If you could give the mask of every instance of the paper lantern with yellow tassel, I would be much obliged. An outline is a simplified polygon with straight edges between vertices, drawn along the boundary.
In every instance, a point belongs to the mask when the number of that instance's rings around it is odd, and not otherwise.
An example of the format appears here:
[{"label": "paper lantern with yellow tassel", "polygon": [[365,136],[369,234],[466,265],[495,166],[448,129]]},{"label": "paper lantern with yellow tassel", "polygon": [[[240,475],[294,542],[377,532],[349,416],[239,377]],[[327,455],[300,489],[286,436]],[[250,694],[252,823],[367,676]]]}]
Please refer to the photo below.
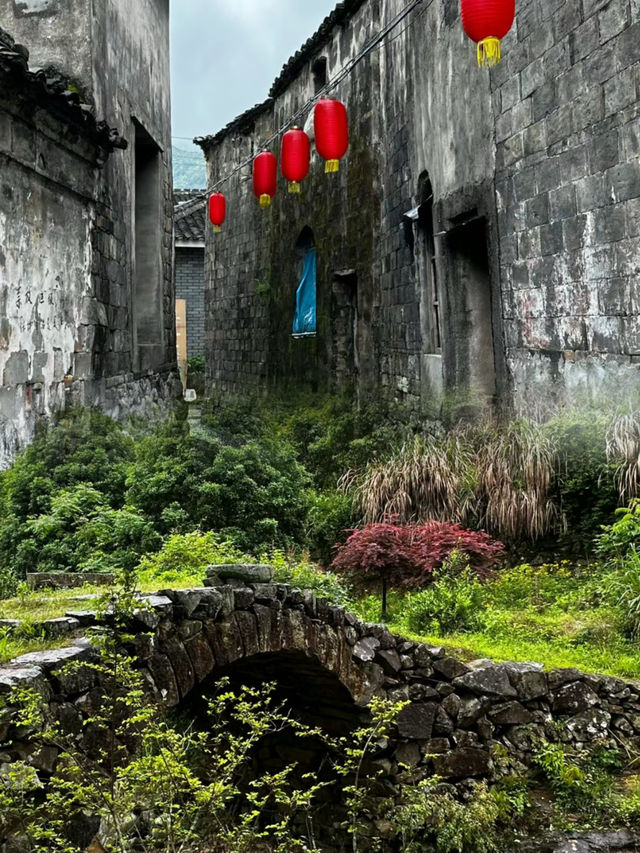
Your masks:
[{"label": "paper lantern with yellow tassel", "polygon": [[226,216],[226,200],[224,195],[220,193],[213,193],[209,199],[209,217],[215,233],[221,232]]},{"label": "paper lantern with yellow tassel", "polygon": [[272,153],[265,151],[257,155],[254,160],[253,167],[253,188],[254,194],[259,200],[261,208],[266,208],[270,206],[272,198],[275,196],[277,184],[277,159]]},{"label": "paper lantern with yellow tassel", "polygon": [[347,152],[349,143],[348,126],[348,118],[346,108],[340,101],[329,99],[320,99],[317,103],[314,110],[314,128],[316,149],[325,162],[325,173],[339,172],[339,161]]},{"label": "paper lantern with yellow tassel", "polygon": [[282,140],[281,155],[281,172],[289,184],[288,192],[292,194],[300,194],[301,190],[300,183],[308,176],[310,161],[310,141],[308,135],[298,127],[294,127],[285,133]]},{"label": "paper lantern with yellow tassel", "polygon": [[511,29],[515,16],[515,0],[461,0],[461,14],[464,31],[477,45],[478,65],[494,66],[501,61],[501,41]]}]

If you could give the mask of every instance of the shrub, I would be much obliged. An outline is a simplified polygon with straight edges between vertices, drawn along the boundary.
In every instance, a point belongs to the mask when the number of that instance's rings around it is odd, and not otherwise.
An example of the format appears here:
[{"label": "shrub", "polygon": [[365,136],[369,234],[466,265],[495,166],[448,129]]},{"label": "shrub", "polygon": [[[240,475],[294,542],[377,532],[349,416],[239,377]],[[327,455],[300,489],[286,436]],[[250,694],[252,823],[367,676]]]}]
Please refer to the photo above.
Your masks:
[{"label": "shrub", "polygon": [[558,603],[573,587],[582,586],[574,577],[566,563],[535,566],[526,563],[515,567],[506,569],[486,586],[487,597],[493,605],[499,608],[522,608],[526,603],[539,607]]},{"label": "shrub", "polygon": [[173,584],[186,580],[195,579],[198,583],[202,581],[206,568],[212,564],[221,564],[238,562],[245,556],[229,542],[225,541],[218,535],[213,532],[203,533],[196,531],[190,533],[172,535],[166,540],[161,550],[155,554],[143,556],[139,564],[138,576],[141,583],[156,582],[166,584]]},{"label": "shrub", "polygon": [[640,547],[640,501],[633,501],[629,507],[616,510],[617,521],[608,526],[603,526],[601,534],[596,537],[596,552],[601,556],[610,560],[614,560],[624,558],[632,548]]},{"label": "shrub", "polygon": [[356,405],[352,397],[298,398],[288,405],[289,410],[293,405],[293,413],[280,415],[280,430],[296,451],[300,460],[310,473],[318,489],[333,489],[345,470],[355,467],[362,467],[382,452],[387,453],[406,429],[406,412],[400,419],[399,412],[381,400],[374,400],[363,406]]},{"label": "shrub", "polygon": [[620,563],[618,568],[606,575],[602,580],[602,587],[609,600],[620,612],[624,630],[632,637],[637,640],[640,636],[640,555],[633,547]]},{"label": "shrub", "polygon": [[189,532],[196,529],[216,531],[243,551],[255,551],[268,544],[277,545],[302,544],[309,502],[307,474],[297,461],[294,452],[285,442],[265,438],[233,447],[211,438],[190,435],[186,425],[171,421],[138,445],[136,462],[130,471],[128,501],[152,519],[157,529],[162,533]]},{"label": "shrub", "polygon": [[18,588],[18,579],[14,571],[4,568],[0,568],[0,600],[8,599],[15,596]]},{"label": "shrub", "polygon": [[352,599],[351,591],[342,578],[331,572],[320,569],[306,558],[287,554],[278,549],[260,554],[260,561],[273,566],[275,573],[275,580],[281,583],[285,583],[304,590],[313,590],[317,595],[328,599],[337,605],[350,606]]},{"label": "shrub", "polygon": [[504,547],[502,543],[494,540],[486,533],[467,530],[456,524],[432,521],[414,529],[412,548],[414,556],[414,570],[404,581],[410,586],[421,586],[429,582],[434,572],[441,567],[454,551],[466,556],[470,567],[477,575],[485,576],[497,567],[504,554]]},{"label": "shrub", "polygon": [[486,534],[465,530],[458,525],[442,522],[430,522],[424,525],[397,525],[388,523],[366,525],[363,529],[353,531],[345,544],[339,547],[331,567],[335,570],[350,573],[365,589],[373,583],[382,586],[383,616],[386,616],[386,596],[388,587],[404,585],[415,589],[431,582],[435,570],[440,568],[453,551],[461,552],[468,559],[470,568],[478,574],[485,574],[497,565],[504,552],[502,544],[494,541]]},{"label": "shrub", "polygon": [[477,574],[470,569],[468,557],[459,551],[453,551],[450,557],[437,573],[433,584],[429,588],[409,595],[406,602],[405,619],[410,630],[420,633],[431,633],[442,634],[478,628],[480,612],[484,601],[484,586],[479,582]]},{"label": "shrub", "polygon": [[[120,508],[124,499],[127,466],[133,455],[133,443],[116,423],[98,412],[90,409],[73,409],[54,424],[43,423],[39,427],[34,442],[17,456],[12,467],[0,475],[0,569],[15,571],[19,578],[39,565],[62,569],[74,564],[73,549],[66,541],[67,533],[77,529],[79,520],[90,507],[85,502],[97,501],[103,507]],[[46,554],[40,551],[41,546],[46,547]]]},{"label": "shrub", "polygon": [[16,571],[23,575],[27,571],[53,572],[58,571],[114,571],[135,566],[144,552],[160,547],[161,540],[149,521],[131,508],[115,510],[108,505],[106,497],[92,486],[81,483],[72,488],[64,489],[51,496],[50,511],[30,519],[23,527],[24,535],[15,551],[14,562]]},{"label": "shrub", "polygon": [[11,468],[0,475],[3,511],[22,521],[49,509],[50,496],[54,493],[81,483],[89,484],[106,496],[108,503],[115,507],[123,503],[127,465],[133,457],[133,441],[125,435],[119,424],[95,410],[78,408],[70,411],[53,424],[41,423],[34,442],[17,456]]},{"label": "shrub", "polygon": [[351,502],[348,496],[340,492],[331,491],[322,493],[310,492],[310,506],[306,526],[306,538],[313,555],[326,565],[331,562],[334,545],[343,543],[353,525]]},{"label": "shrub", "polygon": [[552,418],[543,428],[555,447],[558,459],[555,487],[555,496],[564,514],[570,536],[583,551],[590,548],[593,531],[608,521],[618,504],[618,493],[615,481],[615,464],[608,458],[605,437],[608,419],[604,413],[593,410],[567,412]]},{"label": "shrub", "polygon": [[[421,853],[426,849],[434,849],[441,853],[494,853],[505,848],[504,831],[512,821],[516,811],[497,791],[489,790],[486,783],[474,784],[467,802],[459,802],[450,790],[443,789],[433,780],[424,780],[415,785],[404,785],[400,792],[400,799],[388,816],[401,842],[401,849],[407,853]],[[435,843],[427,847],[424,842],[431,840]]]}]

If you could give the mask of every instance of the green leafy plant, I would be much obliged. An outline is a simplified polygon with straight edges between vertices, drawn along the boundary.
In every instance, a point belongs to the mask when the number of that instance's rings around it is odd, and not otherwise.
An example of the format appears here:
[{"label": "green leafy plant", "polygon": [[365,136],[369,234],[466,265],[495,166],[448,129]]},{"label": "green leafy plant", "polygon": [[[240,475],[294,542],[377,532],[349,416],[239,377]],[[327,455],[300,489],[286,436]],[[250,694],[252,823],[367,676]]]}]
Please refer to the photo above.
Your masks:
[{"label": "green leafy plant", "polygon": [[557,454],[557,468],[553,493],[566,519],[566,534],[562,539],[574,543],[574,550],[580,553],[590,549],[593,532],[608,521],[618,504],[618,492],[615,479],[615,465],[607,453],[606,433],[610,419],[606,412],[590,408],[568,410],[555,416],[542,427],[544,433],[550,440]]},{"label": "green leafy plant", "polygon": [[200,355],[194,355],[189,357],[187,362],[188,374],[191,375],[196,374],[200,374],[204,373],[205,369],[205,361],[204,356]]},{"label": "green leafy plant", "polygon": [[16,594],[18,586],[18,579],[14,571],[10,568],[2,567],[0,570],[0,600],[8,599],[13,597]]},{"label": "green leafy plant", "polygon": [[353,598],[353,592],[343,579],[330,571],[319,568],[306,557],[293,553],[288,554],[278,549],[272,549],[261,554],[260,562],[271,565],[274,569],[274,575],[276,580],[281,583],[286,583],[303,590],[312,590],[319,596],[328,599],[333,603],[345,606],[351,605]]},{"label": "green leafy plant", "polygon": [[467,802],[459,802],[450,790],[439,789],[438,779],[421,781],[418,785],[403,788],[400,803],[393,808],[389,818],[401,840],[402,850],[406,853],[422,853],[425,839],[433,839],[436,851],[440,853],[495,853],[503,849],[502,845],[512,810],[503,798],[497,797],[484,783],[475,785],[471,796]]},{"label": "green leafy plant", "polygon": [[428,633],[444,634],[474,629],[479,626],[485,598],[484,587],[479,581],[477,574],[470,569],[468,559],[460,552],[454,551],[449,559],[436,574],[434,583],[426,589],[419,592],[409,594],[406,599],[405,620],[410,629],[418,633]]},{"label": "green leafy plant", "polygon": [[186,581],[199,585],[203,580],[206,568],[212,564],[223,564],[239,562],[245,557],[232,543],[224,540],[217,534],[211,531],[204,533],[195,531],[185,534],[175,534],[168,537],[160,551],[154,554],[143,556],[138,565],[138,579],[140,583],[155,583],[166,586]]},{"label": "green leafy plant", "polygon": [[640,501],[633,500],[628,508],[620,508],[615,512],[617,519],[613,524],[602,527],[602,533],[596,537],[596,552],[601,556],[609,560],[614,560],[624,558],[632,548],[640,547]]},{"label": "green leafy plant", "polygon": [[624,628],[632,638],[637,640],[640,636],[640,556],[634,547],[625,556],[619,563],[617,568],[606,574],[602,580],[602,587],[609,600],[617,607],[621,614],[621,620]]}]

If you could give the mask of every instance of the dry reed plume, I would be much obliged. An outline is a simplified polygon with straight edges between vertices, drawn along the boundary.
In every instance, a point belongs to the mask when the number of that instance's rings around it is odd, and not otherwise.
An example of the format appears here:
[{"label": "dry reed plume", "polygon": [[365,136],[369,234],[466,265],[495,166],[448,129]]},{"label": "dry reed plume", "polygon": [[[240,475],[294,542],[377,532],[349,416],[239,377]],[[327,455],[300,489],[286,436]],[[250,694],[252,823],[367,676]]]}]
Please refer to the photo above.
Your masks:
[{"label": "dry reed plume", "polygon": [[406,443],[389,460],[372,462],[362,473],[351,471],[341,480],[341,488],[353,493],[354,507],[364,523],[377,523],[393,517],[400,523],[423,522],[430,520],[457,522],[464,525],[479,524],[502,539],[512,541],[523,538],[535,540],[548,533],[562,521],[562,514],[550,496],[557,462],[552,442],[539,427],[523,420],[504,425],[486,422],[465,427],[441,436],[417,437]]},{"label": "dry reed plume", "polygon": [[489,532],[499,533],[502,538],[511,541],[526,539],[534,541],[549,533],[562,522],[562,514],[550,495],[557,465],[557,456],[553,443],[540,426],[524,420],[518,420],[502,425],[494,425],[487,429],[485,438],[478,447],[476,456],[481,504],[484,508],[483,524]]},{"label": "dry reed plume", "polygon": [[345,491],[353,491],[354,507],[361,516],[364,523],[377,523],[395,516],[399,524],[432,520],[466,523],[473,506],[473,495],[468,488],[471,453],[459,434],[453,433],[442,437],[416,437],[404,444],[388,461],[371,463],[360,476],[359,472],[349,471],[340,484]]},{"label": "dry reed plume", "polygon": [[635,498],[640,497],[640,410],[631,411],[617,414],[612,420],[606,434],[606,451],[609,459],[618,462],[616,474],[616,480],[621,502],[626,503]]}]

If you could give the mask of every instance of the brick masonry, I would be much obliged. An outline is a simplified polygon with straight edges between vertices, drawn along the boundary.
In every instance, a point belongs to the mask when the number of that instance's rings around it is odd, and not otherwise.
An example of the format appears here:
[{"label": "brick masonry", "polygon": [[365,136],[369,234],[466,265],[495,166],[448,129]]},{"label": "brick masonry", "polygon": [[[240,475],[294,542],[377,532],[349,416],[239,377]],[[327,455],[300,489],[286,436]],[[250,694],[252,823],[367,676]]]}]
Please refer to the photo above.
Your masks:
[{"label": "brick masonry", "polygon": [[204,355],[204,273],[205,255],[204,246],[200,248],[187,248],[176,246],[174,263],[175,267],[176,299],[186,299],[187,313],[187,340],[188,356]]},{"label": "brick masonry", "polygon": [[[316,154],[300,205],[289,197],[282,181],[271,214],[258,212],[247,169],[224,185],[233,214],[223,235],[207,235],[205,330],[209,386],[234,391],[271,385],[339,386],[338,362],[344,349],[344,280],[337,274],[352,269],[355,356],[349,373],[362,396],[381,386],[420,409],[434,408],[441,389],[468,389],[528,411],[615,387],[621,394],[637,386],[640,357],[640,318],[637,283],[640,272],[640,96],[640,4],[635,0],[520,0],[515,27],[503,43],[503,63],[490,72],[475,68],[475,47],[462,33],[457,0],[441,0],[416,9],[408,26],[366,58],[333,93],[348,105],[352,146],[338,176],[325,176]],[[353,0],[342,5],[283,70],[268,99],[215,136],[203,140],[210,184],[226,175],[313,94],[313,61],[325,55],[330,80],[404,3]],[[318,255],[318,336],[310,340],[291,340],[299,260],[294,245],[304,225],[313,229]],[[420,225],[407,214],[423,202],[427,174],[433,189],[433,226],[442,320],[442,353],[434,352]]]}]

